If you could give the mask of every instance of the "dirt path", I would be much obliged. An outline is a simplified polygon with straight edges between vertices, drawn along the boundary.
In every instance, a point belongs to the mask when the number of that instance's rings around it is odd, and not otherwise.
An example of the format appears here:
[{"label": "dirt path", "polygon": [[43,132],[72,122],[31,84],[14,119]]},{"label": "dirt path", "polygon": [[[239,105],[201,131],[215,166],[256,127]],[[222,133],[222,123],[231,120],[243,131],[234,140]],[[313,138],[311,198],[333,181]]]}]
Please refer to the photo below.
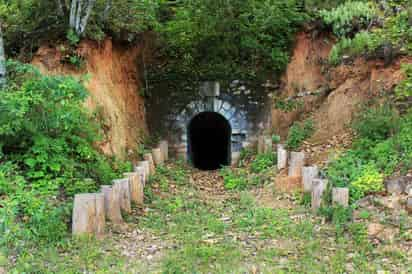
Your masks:
[{"label": "dirt path", "polygon": [[[404,245],[412,240],[405,231],[392,231],[391,241],[377,241],[367,235],[368,224],[373,220],[359,220],[342,228],[326,223],[324,218],[314,216],[310,211],[299,204],[299,196],[289,193],[276,192],[272,184],[255,187],[245,191],[225,191],[222,178],[218,172],[203,172],[191,170],[186,179],[178,182],[174,176],[169,177],[168,191],[164,191],[165,185],[154,183],[156,195],[143,211],[139,209],[128,218],[128,226],[117,233],[114,228],[109,253],[118,253],[124,260],[123,270],[128,273],[295,273],[375,273],[381,270],[390,273],[406,273],[412,270],[410,245]],[[160,185],[163,191],[159,190]]]}]

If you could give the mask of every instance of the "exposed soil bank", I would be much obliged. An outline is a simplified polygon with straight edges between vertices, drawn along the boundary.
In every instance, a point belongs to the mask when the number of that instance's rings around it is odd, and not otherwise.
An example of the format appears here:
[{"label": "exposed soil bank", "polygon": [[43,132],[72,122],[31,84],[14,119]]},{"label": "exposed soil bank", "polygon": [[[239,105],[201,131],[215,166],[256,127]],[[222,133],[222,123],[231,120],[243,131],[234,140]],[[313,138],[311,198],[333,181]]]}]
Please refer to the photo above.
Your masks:
[{"label": "exposed soil bank", "polygon": [[91,95],[85,104],[88,108],[97,112],[103,123],[105,133],[104,140],[99,145],[103,152],[109,155],[115,155],[122,158],[135,149],[139,140],[147,130],[145,115],[144,100],[139,94],[142,88],[139,78],[142,74],[137,65],[141,60],[144,49],[144,44],[128,46],[114,44],[109,38],[102,42],[84,41],[80,43],[77,51],[85,60],[84,65],[78,70],[74,66],[62,63],[62,53],[57,46],[44,46],[40,48],[34,57],[32,63],[38,67],[42,72],[79,76],[87,74],[89,78],[85,83]]}]

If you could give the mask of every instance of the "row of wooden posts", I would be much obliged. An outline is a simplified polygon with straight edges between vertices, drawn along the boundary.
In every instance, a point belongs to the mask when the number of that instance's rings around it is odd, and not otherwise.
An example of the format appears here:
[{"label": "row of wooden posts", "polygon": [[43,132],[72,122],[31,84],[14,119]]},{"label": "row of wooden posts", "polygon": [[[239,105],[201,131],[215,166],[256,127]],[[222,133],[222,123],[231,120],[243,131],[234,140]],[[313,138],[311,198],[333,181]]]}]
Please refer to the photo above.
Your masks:
[{"label": "row of wooden posts", "polygon": [[167,141],[161,141],[158,147],[154,148],[151,152],[144,155],[144,160],[139,162],[134,168],[133,172],[124,173],[124,178],[113,180],[111,185],[102,185],[100,193],[85,193],[75,195],[74,200],[72,219],[72,231],[73,235],[79,235],[86,234],[100,236],[104,235],[105,231],[106,221],[107,220],[115,224],[123,224],[123,219],[122,212],[127,213],[131,212],[132,203],[138,206],[143,206],[144,200],[144,187],[149,178],[155,171],[155,166],[161,165],[168,160],[168,145]]},{"label": "row of wooden posts", "polygon": [[[328,187],[328,180],[320,177],[319,167],[315,166],[305,166],[305,152],[289,152],[284,144],[277,144],[277,169],[282,170],[288,168],[288,177],[301,177],[303,188],[303,193],[311,193],[311,206],[314,211],[318,210],[321,205],[323,195]],[[346,207],[349,205],[349,192],[348,188],[342,188],[334,187],[332,190],[332,203]],[[272,138],[265,136],[260,136],[258,139],[258,153],[267,153],[273,151],[273,147]]]}]

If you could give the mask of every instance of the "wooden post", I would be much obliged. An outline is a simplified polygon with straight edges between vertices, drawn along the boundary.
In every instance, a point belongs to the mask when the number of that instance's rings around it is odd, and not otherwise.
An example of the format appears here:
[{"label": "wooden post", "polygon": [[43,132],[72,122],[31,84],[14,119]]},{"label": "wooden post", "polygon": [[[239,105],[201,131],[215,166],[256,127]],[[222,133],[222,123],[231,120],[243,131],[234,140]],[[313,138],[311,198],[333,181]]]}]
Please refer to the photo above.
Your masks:
[{"label": "wooden post", "polygon": [[146,176],[145,169],[141,166],[135,166],[134,171],[138,174],[140,178],[140,182],[145,186],[146,182]]},{"label": "wooden post", "polygon": [[124,212],[129,213],[131,212],[131,202],[130,198],[129,181],[128,179],[116,179],[118,180],[113,180],[113,187],[119,189],[119,193],[120,207]]},{"label": "wooden post", "polygon": [[143,157],[145,161],[148,161],[149,163],[150,170],[150,174],[154,174],[155,170],[155,166],[152,154],[150,153],[145,153]]},{"label": "wooden post", "polygon": [[130,180],[128,180],[129,182],[130,198],[133,203],[137,203],[140,202],[138,197],[139,193],[140,176],[139,175],[137,172],[130,172],[122,174]]},{"label": "wooden post", "polygon": [[152,151],[153,159],[156,166],[161,165],[165,162],[164,161],[162,153],[160,148],[153,148]]},{"label": "wooden post", "polygon": [[104,185],[102,187],[101,185],[101,190],[104,195],[105,213],[106,217],[113,223],[118,224],[123,222],[123,220],[121,214],[120,206],[120,202],[119,198],[120,194],[114,192],[118,191],[119,190],[112,187],[113,186]]},{"label": "wooden post", "polygon": [[148,181],[149,177],[151,174],[150,169],[150,165],[148,161],[140,161],[139,163],[139,167],[140,165],[144,170],[145,174],[145,178],[146,182]]},{"label": "wooden post", "polygon": [[261,135],[259,137],[258,135],[257,151],[258,154],[261,154],[265,152],[265,142],[264,137],[265,136]]},{"label": "wooden post", "polygon": [[347,188],[339,188],[335,187],[337,188],[332,188],[332,203],[335,204],[340,205],[344,207],[348,207],[349,203],[349,189]]},{"label": "wooden post", "polygon": [[326,180],[318,179],[314,179],[313,181],[313,185],[311,201],[311,206],[313,211],[317,211],[320,208],[322,200],[322,196],[327,187],[328,181]]},{"label": "wooden post", "polygon": [[271,153],[273,150],[273,146],[271,137],[269,137],[265,136],[264,139],[264,153]]},{"label": "wooden post", "polygon": [[104,208],[104,199],[102,194],[94,193],[86,193],[84,194],[79,194],[75,195],[73,207],[72,222],[72,235],[78,235],[87,234],[100,236],[104,234],[105,223]]},{"label": "wooden post", "polygon": [[312,166],[308,167],[303,167],[302,170],[302,175],[303,189],[305,193],[311,193],[313,180],[317,178],[319,173],[318,167],[316,166]]},{"label": "wooden post", "polygon": [[291,176],[302,176],[302,169],[305,163],[305,157],[304,152],[291,152],[290,155],[289,170],[288,175]]},{"label": "wooden post", "polygon": [[232,152],[231,155],[231,164],[232,166],[236,166],[238,163],[240,159],[240,152]]},{"label": "wooden post", "polygon": [[169,156],[168,153],[169,155],[168,148],[168,141],[164,140],[163,139],[160,143],[160,148],[162,152],[164,161],[168,161]]},{"label": "wooden post", "polygon": [[105,215],[105,201],[104,194],[102,193],[97,193],[95,194],[96,198],[96,223],[95,232],[96,236],[100,237],[104,235],[105,231],[105,226],[106,222]]},{"label": "wooden post", "polygon": [[288,155],[287,150],[286,150],[284,145],[282,144],[278,144],[277,147],[277,166],[278,170],[280,170],[286,168],[287,166]]}]

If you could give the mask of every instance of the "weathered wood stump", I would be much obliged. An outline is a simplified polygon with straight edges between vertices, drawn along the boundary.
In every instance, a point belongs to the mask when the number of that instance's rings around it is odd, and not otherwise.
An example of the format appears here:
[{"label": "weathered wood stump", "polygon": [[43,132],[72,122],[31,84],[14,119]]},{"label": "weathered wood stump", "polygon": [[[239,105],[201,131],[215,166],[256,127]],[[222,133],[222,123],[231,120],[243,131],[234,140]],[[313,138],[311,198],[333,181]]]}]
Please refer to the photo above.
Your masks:
[{"label": "weathered wood stump", "polygon": [[265,139],[263,135],[259,135],[261,136],[258,136],[257,145],[257,153],[260,154],[264,153],[265,151]]},{"label": "weathered wood stump", "polygon": [[110,220],[112,223],[119,224],[123,222],[123,219],[121,213],[120,206],[120,202],[119,198],[120,194],[115,192],[119,190],[119,189],[107,185],[103,185],[102,187],[101,185],[101,190],[104,195],[105,214],[108,220]]},{"label": "weathered wood stump", "polygon": [[144,167],[140,166],[135,166],[134,169],[135,172],[139,175],[140,179],[140,181],[143,185],[144,188],[146,181],[146,176],[148,175],[146,175]]},{"label": "weathered wood stump", "polygon": [[311,198],[311,206],[313,211],[317,211],[320,208],[322,200],[322,196],[327,187],[328,181],[326,180],[318,179],[314,179],[313,182],[313,186]]},{"label": "weathered wood stump", "polygon": [[145,182],[147,182],[149,178],[149,177],[151,174],[150,169],[150,165],[148,161],[141,161],[137,164],[140,166],[144,169],[145,175]]},{"label": "weathered wood stump", "polygon": [[162,140],[159,145],[160,149],[161,149],[164,161],[168,161],[169,157],[168,146],[168,141],[164,140]]},{"label": "weathered wood stump", "polygon": [[124,212],[129,213],[131,212],[131,203],[130,194],[129,183],[129,179],[116,179],[118,180],[113,180],[113,187],[119,189],[119,194],[120,207]]},{"label": "weathered wood stump", "polygon": [[141,185],[142,187],[141,179],[138,173],[136,172],[128,172],[123,175],[129,179],[129,186],[130,194],[130,198],[133,203],[141,205],[142,203],[141,196],[140,198],[141,192]]},{"label": "weathered wood stump", "polygon": [[164,161],[161,149],[159,148],[153,148],[152,151],[153,159],[156,166],[161,165],[165,162]]},{"label": "weathered wood stump", "polygon": [[291,152],[290,155],[289,168],[288,175],[291,176],[302,176],[302,169],[305,163],[305,157],[304,152]]},{"label": "weathered wood stump", "polygon": [[277,166],[278,170],[279,170],[283,169],[287,167],[288,153],[283,144],[278,144],[277,147]]},{"label": "weathered wood stump", "polygon": [[143,155],[144,160],[149,162],[150,174],[154,174],[155,170],[155,166],[153,158],[153,155],[151,153],[147,153]]},{"label": "weathered wood stump", "polygon": [[349,204],[349,189],[347,188],[339,188],[335,187],[337,188],[332,188],[332,203],[335,204],[340,205],[344,207],[347,207]]},{"label": "weathered wood stump", "polygon": [[79,194],[75,195],[73,208],[72,223],[72,231],[73,235],[81,235],[86,234],[100,236],[104,234],[105,224],[104,202],[104,198],[103,194],[99,193],[88,193],[84,194]]},{"label": "weathered wood stump", "polygon": [[231,164],[232,166],[236,166],[238,163],[240,159],[240,152],[232,152],[231,155]]},{"label": "weathered wood stump", "polygon": [[270,137],[265,136],[264,139],[264,153],[271,153],[273,150],[272,138]]},{"label": "weathered wood stump", "polygon": [[302,176],[303,188],[304,192],[309,193],[312,191],[312,184],[314,179],[318,178],[319,172],[318,167],[316,166],[312,166],[308,167],[303,167],[302,170]]}]

